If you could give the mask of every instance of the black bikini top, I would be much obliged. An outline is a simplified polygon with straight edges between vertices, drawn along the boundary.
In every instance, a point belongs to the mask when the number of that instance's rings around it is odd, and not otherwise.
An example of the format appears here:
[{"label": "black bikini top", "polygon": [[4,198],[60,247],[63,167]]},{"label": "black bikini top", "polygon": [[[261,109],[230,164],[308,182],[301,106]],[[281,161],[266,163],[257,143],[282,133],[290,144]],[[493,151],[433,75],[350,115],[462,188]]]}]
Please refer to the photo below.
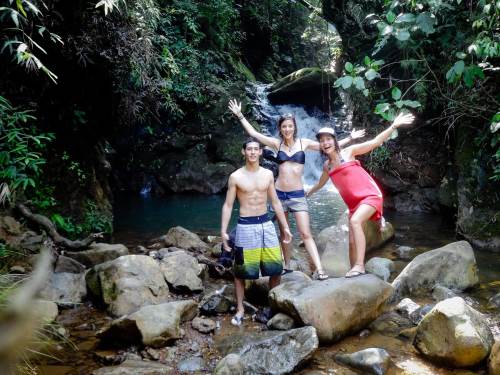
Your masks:
[{"label": "black bikini top", "polygon": [[283,162],[290,161],[295,162],[301,164],[305,164],[305,153],[302,148],[302,144],[300,139],[301,149],[301,150],[296,152],[292,155],[290,156],[283,151],[279,150],[281,149],[281,144],[283,143],[280,143],[279,149],[277,155],[277,162],[280,164],[285,163]]}]

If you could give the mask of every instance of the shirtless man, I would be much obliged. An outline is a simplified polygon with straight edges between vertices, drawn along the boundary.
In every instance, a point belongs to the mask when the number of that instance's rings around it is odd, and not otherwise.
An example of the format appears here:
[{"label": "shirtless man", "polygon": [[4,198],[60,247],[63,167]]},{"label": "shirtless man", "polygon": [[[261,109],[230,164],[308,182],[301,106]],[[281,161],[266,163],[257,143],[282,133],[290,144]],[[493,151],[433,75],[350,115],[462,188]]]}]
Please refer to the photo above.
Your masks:
[{"label": "shirtless man", "polygon": [[282,262],[280,244],[274,226],[267,213],[267,200],[269,199],[278,219],[284,237],[283,241],[287,243],[291,242],[292,236],[285,218],[282,206],[277,196],[272,172],[259,166],[259,159],[262,154],[262,148],[259,142],[251,137],[243,143],[242,153],[245,157],[245,166],[232,173],[229,178],[226,199],[222,209],[221,234],[223,241],[223,246],[226,251],[232,251],[228,244],[229,237],[227,233],[227,228],[230,220],[235,198],[237,197],[240,205],[239,216],[234,244],[234,258],[233,271],[235,279],[235,288],[237,303],[237,311],[231,321],[232,325],[241,325],[244,314],[244,279],[259,279],[259,269],[263,276],[269,276],[269,288],[279,285],[282,271]]}]

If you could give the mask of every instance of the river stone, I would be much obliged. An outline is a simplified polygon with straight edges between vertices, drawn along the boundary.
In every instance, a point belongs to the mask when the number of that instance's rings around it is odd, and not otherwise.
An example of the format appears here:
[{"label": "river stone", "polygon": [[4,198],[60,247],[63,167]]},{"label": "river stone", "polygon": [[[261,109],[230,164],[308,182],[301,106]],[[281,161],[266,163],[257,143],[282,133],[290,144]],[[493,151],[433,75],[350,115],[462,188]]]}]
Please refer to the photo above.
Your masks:
[{"label": "river stone", "polygon": [[[321,258],[321,262],[327,274],[331,276],[338,277],[344,276],[351,267],[349,259],[349,227],[348,212],[346,211],[340,218],[336,224],[321,231],[317,237],[316,241]],[[366,249],[367,253],[371,250],[380,246],[394,237],[394,229],[390,223],[386,222],[381,232],[378,223],[369,220],[364,227],[364,231],[366,239]]]},{"label": "river stone", "polygon": [[205,367],[205,363],[203,359],[204,358],[196,357],[191,357],[184,360],[183,360],[177,364],[178,371],[182,373],[194,373],[200,371]]},{"label": "river stone", "polygon": [[202,313],[208,315],[215,315],[228,312],[232,306],[236,303],[234,296],[234,286],[230,284],[226,284],[218,290],[211,292],[205,295],[202,299],[199,304],[199,308]]},{"label": "river stone", "polygon": [[152,361],[132,360],[129,359],[117,366],[103,367],[92,372],[92,375],[169,375],[175,372],[172,367]]},{"label": "river stone", "polygon": [[52,323],[57,317],[59,313],[57,304],[51,301],[39,300],[34,300],[31,308],[34,314],[40,322],[45,324]]},{"label": "river stone", "polygon": [[406,260],[410,260],[412,257],[412,253],[415,249],[415,248],[407,246],[397,246],[396,249],[396,254],[397,254],[399,259]]},{"label": "river stone", "polygon": [[282,313],[279,313],[275,315],[267,322],[267,327],[270,329],[281,330],[285,330],[283,331],[289,330],[293,328],[295,323],[293,319],[287,315]]},{"label": "river stone", "polygon": [[500,341],[496,341],[493,346],[488,360],[488,365],[489,375],[500,375]]},{"label": "river stone", "polygon": [[418,310],[419,310],[421,306],[409,298],[405,298],[399,302],[395,309],[399,314],[405,318],[410,319],[410,316]]},{"label": "river stone", "polygon": [[128,249],[124,245],[120,244],[93,243],[88,250],[79,251],[71,252],[65,252],[64,255],[73,259],[83,264],[88,267],[92,267],[99,264],[112,260],[124,255],[128,255],[129,253]]},{"label": "river stone", "polygon": [[85,280],[85,274],[65,273],[52,273],[44,288],[39,293],[40,297],[45,300],[49,300],[61,305],[70,304],[81,303],[83,299],[87,296],[87,290]]},{"label": "river stone", "polygon": [[144,345],[155,347],[161,347],[174,340],[182,337],[180,327],[180,323],[193,319],[196,315],[198,311],[196,302],[191,300],[186,300],[146,306],[133,313],[114,320],[109,328],[102,331],[99,335],[103,342],[107,343],[113,346],[123,346],[127,344],[134,344],[141,343]]},{"label": "river stone", "polygon": [[229,354],[220,360],[214,371],[213,375],[244,375],[244,367],[241,358],[238,354]]},{"label": "river stone", "polygon": [[271,305],[275,310],[283,312],[293,317],[295,321],[315,327],[320,341],[324,343],[334,342],[349,334],[360,330],[378,317],[382,312],[392,292],[392,286],[373,275],[365,275],[360,277],[350,278],[336,278],[323,281],[316,281],[297,283],[285,283],[272,289],[269,294],[269,298]]},{"label": "river stone", "polygon": [[412,260],[403,270],[392,283],[394,290],[394,299],[409,295],[414,296],[419,296],[428,294],[438,285],[461,291],[478,284],[478,272],[473,250],[469,243],[465,241],[460,241],[449,244],[445,246],[419,255]]},{"label": "river stone", "polygon": [[386,350],[378,348],[369,348],[350,354],[338,354],[334,357],[337,362],[353,367],[360,370],[365,374],[383,375],[387,373],[392,362],[389,354]]},{"label": "river stone", "polygon": [[178,251],[165,253],[160,261],[160,267],[167,282],[170,285],[175,289],[181,292],[199,292],[204,290],[202,281],[199,277],[204,269],[204,267],[198,263],[197,259],[182,250]]},{"label": "river stone", "polygon": [[18,236],[22,234],[22,227],[20,223],[12,217],[10,216],[0,216],[0,238],[4,239],[5,240],[9,236]]},{"label": "river stone", "polygon": [[206,318],[197,317],[192,320],[191,324],[193,328],[202,333],[209,333],[215,330],[216,326],[216,322],[214,320]]},{"label": "river stone", "polygon": [[418,325],[414,345],[423,355],[433,361],[455,367],[466,367],[476,365],[487,357],[493,344],[493,336],[487,324],[483,315],[466,304],[462,298],[456,297],[438,303],[422,320]]},{"label": "river stone", "polygon": [[[248,296],[253,295],[263,297],[267,302],[267,298],[269,291],[269,277],[260,277],[259,279],[246,281],[245,286],[245,291]],[[300,271],[293,271],[282,276],[281,279],[280,284],[290,283],[289,282],[293,283],[310,282],[311,278],[302,272]]]},{"label": "river stone", "polygon": [[56,262],[54,272],[57,273],[71,273],[78,274],[84,272],[86,268],[84,265],[77,261],[71,258],[61,255],[59,255]]},{"label": "river stone", "polygon": [[117,317],[135,312],[145,305],[165,303],[169,297],[169,290],[160,267],[155,260],[148,256],[142,255],[126,255],[111,261],[93,267],[87,274],[86,279],[89,290],[94,297],[105,305],[108,311],[112,316]]},{"label": "river stone", "polygon": [[388,281],[392,272],[395,270],[394,262],[391,260],[386,258],[374,257],[369,260],[365,265],[366,271],[371,273],[377,276],[383,280]]},{"label": "river stone", "polygon": [[494,309],[499,309],[500,307],[500,292],[489,299],[488,303],[488,307]]},{"label": "river stone", "polygon": [[378,332],[385,336],[391,337],[395,337],[399,336],[402,332],[408,329],[415,327],[413,323],[409,318],[401,316],[401,315],[393,311],[391,311],[381,315],[368,326],[371,331]]},{"label": "river stone", "polygon": [[255,333],[248,332],[239,334],[232,335],[221,340],[218,344],[218,348],[222,355],[226,355],[230,353],[234,353],[240,356],[244,374],[287,374],[291,372],[298,366],[310,359],[313,354],[318,347],[318,338],[314,327],[308,326],[287,331],[267,331]]},{"label": "river stone", "polygon": [[166,247],[175,247],[187,250],[200,251],[208,251],[209,247],[206,243],[202,241],[198,235],[180,226],[176,226],[169,229],[166,235],[161,237]]},{"label": "river stone", "polygon": [[456,293],[450,289],[440,285],[438,285],[433,289],[432,296],[437,302],[447,299],[455,297],[457,297]]}]

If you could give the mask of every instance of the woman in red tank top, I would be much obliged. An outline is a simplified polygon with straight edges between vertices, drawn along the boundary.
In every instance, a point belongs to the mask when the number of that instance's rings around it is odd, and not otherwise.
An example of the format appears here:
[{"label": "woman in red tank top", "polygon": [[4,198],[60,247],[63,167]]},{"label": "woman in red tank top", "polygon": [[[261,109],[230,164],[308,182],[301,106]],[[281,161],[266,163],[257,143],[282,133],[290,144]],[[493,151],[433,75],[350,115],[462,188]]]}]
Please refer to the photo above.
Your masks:
[{"label": "woman in red tank top", "polygon": [[366,245],[366,241],[362,225],[368,220],[378,220],[382,219],[383,199],[381,191],[371,176],[362,167],[359,161],[354,157],[370,152],[387,140],[393,131],[403,124],[409,124],[413,122],[414,116],[410,114],[399,114],[391,126],[369,141],[347,147],[341,150],[337,142],[334,128],[321,128],[317,134],[321,152],[327,156],[321,177],[317,184],[308,191],[308,196],[323,187],[330,177],[350,211],[349,228],[349,256],[352,269],[346,273],[346,277],[353,277],[365,274],[364,260]]}]

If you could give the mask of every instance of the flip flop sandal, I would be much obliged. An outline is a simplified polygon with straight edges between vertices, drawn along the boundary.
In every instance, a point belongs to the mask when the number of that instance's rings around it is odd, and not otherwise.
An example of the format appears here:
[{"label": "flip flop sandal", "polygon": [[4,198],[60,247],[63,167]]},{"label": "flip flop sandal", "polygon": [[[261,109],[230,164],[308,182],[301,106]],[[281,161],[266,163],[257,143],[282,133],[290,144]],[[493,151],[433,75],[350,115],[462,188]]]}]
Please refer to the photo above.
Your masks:
[{"label": "flip flop sandal", "polygon": [[352,278],[364,275],[367,273],[365,272],[364,272],[353,270],[355,271],[349,271],[347,275],[344,277],[348,278]]},{"label": "flip flop sandal", "polygon": [[235,314],[231,320],[231,324],[235,326],[241,326],[241,325],[243,321],[244,317],[243,315],[241,316],[237,314]]},{"label": "flip flop sandal", "polygon": [[285,275],[293,272],[293,270],[291,269],[283,268],[282,275]]},{"label": "flip flop sandal", "polygon": [[322,281],[327,280],[329,277],[329,275],[328,275],[323,271],[319,272],[317,272],[317,276],[316,279]]}]

